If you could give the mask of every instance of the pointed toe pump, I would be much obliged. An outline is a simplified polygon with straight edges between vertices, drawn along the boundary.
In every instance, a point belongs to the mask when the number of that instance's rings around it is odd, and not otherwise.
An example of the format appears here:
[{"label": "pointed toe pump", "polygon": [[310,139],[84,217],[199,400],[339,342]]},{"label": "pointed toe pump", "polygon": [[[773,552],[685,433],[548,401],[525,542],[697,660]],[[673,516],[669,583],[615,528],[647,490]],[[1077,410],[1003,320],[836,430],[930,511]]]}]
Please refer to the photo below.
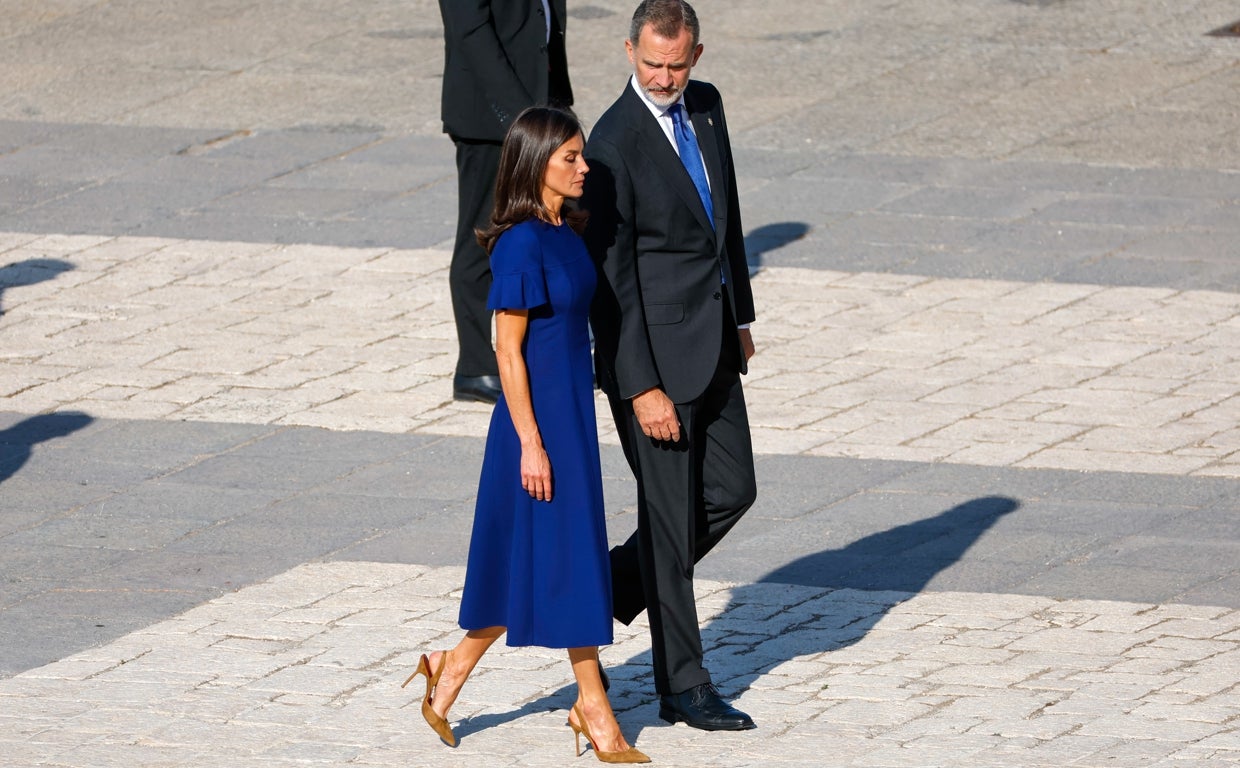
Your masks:
[{"label": "pointed toe pump", "polygon": [[583,752],[580,747],[580,738],[584,735],[589,746],[594,747],[594,753],[599,760],[604,763],[623,764],[651,763],[651,759],[633,746],[623,751],[609,752],[599,751],[597,744],[589,732],[584,715],[578,704],[574,703],[573,710],[577,717],[578,723],[568,720],[568,724],[574,733],[576,745],[576,756],[580,757]]},{"label": "pointed toe pump", "polygon": [[425,720],[445,744],[452,747],[456,746],[456,738],[448,722],[434,711],[432,707],[432,700],[434,691],[445,668],[448,654],[444,652],[441,656],[439,667],[432,676],[427,655],[422,655],[417,668],[400,687],[405,688],[419,674],[426,676],[426,691],[421,704],[421,712]]}]

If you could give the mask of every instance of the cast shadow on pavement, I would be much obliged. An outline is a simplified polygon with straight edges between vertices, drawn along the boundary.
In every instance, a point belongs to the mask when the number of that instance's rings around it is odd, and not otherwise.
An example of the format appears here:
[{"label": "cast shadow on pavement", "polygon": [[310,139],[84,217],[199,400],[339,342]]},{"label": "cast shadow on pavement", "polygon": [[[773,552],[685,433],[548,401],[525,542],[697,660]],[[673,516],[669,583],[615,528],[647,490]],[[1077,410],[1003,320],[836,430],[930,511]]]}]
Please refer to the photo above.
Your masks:
[{"label": "cast shadow on pavement", "polygon": [[62,437],[86,427],[94,421],[93,417],[81,412],[67,411],[62,412],[32,416],[0,431],[0,484],[13,476],[29,460],[35,445],[58,437]]},{"label": "cast shadow on pavement", "polygon": [[74,269],[74,265],[65,261],[54,259],[30,259],[5,265],[0,268],[0,315],[4,315],[3,296],[4,290],[15,287],[22,287],[53,279],[62,273]]},{"label": "cast shadow on pavement", "polygon": [[751,276],[762,269],[765,254],[783,247],[804,237],[809,232],[810,226],[803,222],[778,222],[761,226],[749,232],[745,239],[747,257]]},{"label": "cast shadow on pavement", "polygon": [[[935,576],[952,565],[998,520],[1021,507],[1016,498],[988,496],[969,500],[933,516],[863,537],[842,547],[805,556],[767,573],[756,583],[739,585],[732,589],[725,608],[702,628],[707,666],[711,668],[725,698],[731,701],[747,691],[752,683],[792,659],[840,649],[861,641],[893,607],[925,589]],[[613,682],[612,701],[626,734],[634,739],[646,727],[663,727],[657,716],[649,650],[623,661],[605,654],[603,660]],[[577,694],[574,683],[525,704],[519,710],[485,715],[463,721],[457,734],[473,732],[537,712],[569,709]],[[805,615],[795,610],[796,604],[779,604],[778,599],[785,596],[797,601],[819,600],[817,616],[789,625],[786,615]]]},{"label": "cast shadow on pavement", "polygon": [[825,550],[793,561],[764,575],[760,582],[840,589],[847,588],[862,590],[893,590],[913,593],[921,591],[939,572],[956,562],[999,519],[1020,507],[1019,501],[1004,496],[987,496],[969,500],[934,516],[866,536],[838,549]]},{"label": "cast shadow on pavement", "polygon": [[[721,616],[726,627],[728,614],[752,617],[755,628],[762,624],[761,611],[773,612],[767,619],[775,623],[784,611],[795,606],[772,606],[771,589],[777,585],[790,585],[828,590],[829,607],[806,626],[792,627],[776,622],[769,631],[772,642],[763,644],[761,657],[735,658],[725,639],[707,623],[702,629],[708,660],[737,674],[726,675],[738,689],[725,692],[733,696],[741,694],[754,681],[781,664],[796,657],[836,650],[861,641],[895,605],[924,590],[938,574],[960,560],[968,549],[998,520],[1020,508],[1019,500],[1002,496],[985,496],[967,501],[934,516],[866,536],[837,549],[824,550],[798,559],[765,574],[757,583],[735,587]],[[796,634],[796,640],[785,644],[777,641]]]}]

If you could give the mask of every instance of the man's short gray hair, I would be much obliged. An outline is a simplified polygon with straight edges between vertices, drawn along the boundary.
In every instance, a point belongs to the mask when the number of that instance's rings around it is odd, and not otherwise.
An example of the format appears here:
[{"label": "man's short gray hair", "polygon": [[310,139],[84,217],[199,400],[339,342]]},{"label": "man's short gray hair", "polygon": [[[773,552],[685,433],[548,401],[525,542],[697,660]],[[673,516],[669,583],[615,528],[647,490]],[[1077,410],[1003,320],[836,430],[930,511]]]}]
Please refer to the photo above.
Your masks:
[{"label": "man's short gray hair", "polygon": [[669,39],[677,37],[682,29],[688,29],[691,35],[694,48],[699,43],[700,27],[696,13],[690,4],[684,0],[643,0],[638,6],[632,18],[630,29],[630,40],[636,47],[642,29],[649,25],[658,36]]}]

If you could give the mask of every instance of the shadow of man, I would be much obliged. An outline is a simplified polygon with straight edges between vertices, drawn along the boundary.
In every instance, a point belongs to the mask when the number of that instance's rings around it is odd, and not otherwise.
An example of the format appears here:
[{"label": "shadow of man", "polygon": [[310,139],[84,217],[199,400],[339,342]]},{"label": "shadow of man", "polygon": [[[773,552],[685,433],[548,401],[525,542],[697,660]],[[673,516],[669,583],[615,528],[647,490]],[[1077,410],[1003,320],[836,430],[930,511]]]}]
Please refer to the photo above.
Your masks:
[{"label": "shadow of man", "polygon": [[765,254],[783,247],[804,237],[809,232],[810,226],[803,222],[779,222],[761,226],[749,232],[745,239],[747,258],[751,275],[756,274],[762,267]]},{"label": "shadow of man", "polygon": [[[703,640],[715,679],[723,681],[727,698],[742,695],[756,681],[783,664],[800,657],[841,649],[860,641],[894,607],[923,590],[937,575],[954,563],[999,519],[1019,508],[1018,500],[1000,496],[974,498],[931,517],[865,536],[841,548],[818,551],[770,571],[757,582],[738,586],[723,594],[727,604],[702,627]],[[638,739],[645,728],[665,725],[657,716],[651,671],[652,660],[648,650],[624,660],[604,660],[612,682],[610,698],[627,736]],[[462,719],[456,727],[458,738],[532,715],[554,711],[567,712],[578,694],[572,681],[508,711],[484,713]],[[713,596],[698,600],[700,609],[709,610],[714,603]]]},{"label": "shadow of man", "polygon": [[81,429],[93,422],[93,417],[80,412],[67,411],[33,416],[0,431],[0,484],[11,478],[29,459],[36,444],[60,437],[65,436]]},{"label": "shadow of man", "polygon": [[[807,555],[770,571],[755,583],[740,585],[714,595],[699,596],[698,608],[713,615],[702,627],[702,638],[712,673],[728,699],[742,695],[758,680],[790,660],[844,648],[862,640],[892,608],[919,593],[941,572],[956,562],[997,521],[1019,508],[1020,502],[1009,497],[989,496],[972,499],[935,515],[863,537],[844,546]],[[654,699],[649,650],[621,662],[605,661],[613,682],[612,705],[622,713],[625,730],[637,734],[646,727],[662,725],[649,705]],[[570,685],[546,697],[539,705],[567,707],[574,692]]]},{"label": "shadow of man", "polygon": [[731,680],[729,693],[738,695],[775,667],[799,657],[840,649],[860,641],[892,608],[919,593],[941,572],[957,561],[996,521],[1020,508],[1017,500],[1001,496],[988,496],[969,500],[937,515],[863,537],[843,547],[807,555],[765,574],[758,582],[732,588],[726,607],[703,627],[703,641],[721,678]]},{"label": "shadow of man", "polygon": [[54,279],[62,273],[74,269],[74,265],[65,261],[54,259],[31,259],[23,261],[16,262],[0,267],[0,315],[5,314],[2,299],[4,290],[15,287],[23,287]]}]

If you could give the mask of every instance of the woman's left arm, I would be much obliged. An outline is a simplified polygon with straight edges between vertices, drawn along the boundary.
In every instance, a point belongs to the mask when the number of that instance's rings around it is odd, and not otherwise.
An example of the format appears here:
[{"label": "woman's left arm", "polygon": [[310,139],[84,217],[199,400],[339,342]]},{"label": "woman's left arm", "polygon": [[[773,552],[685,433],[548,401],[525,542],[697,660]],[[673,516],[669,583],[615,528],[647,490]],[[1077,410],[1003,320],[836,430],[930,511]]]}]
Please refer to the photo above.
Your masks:
[{"label": "woman's left arm", "polygon": [[501,385],[507,406],[521,445],[521,485],[535,500],[550,501],[552,494],[552,482],[550,462],[543,446],[530,395],[528,372],[522,350],[528,326],[528,310],[497,310],[496,315],[496,353]]}]

